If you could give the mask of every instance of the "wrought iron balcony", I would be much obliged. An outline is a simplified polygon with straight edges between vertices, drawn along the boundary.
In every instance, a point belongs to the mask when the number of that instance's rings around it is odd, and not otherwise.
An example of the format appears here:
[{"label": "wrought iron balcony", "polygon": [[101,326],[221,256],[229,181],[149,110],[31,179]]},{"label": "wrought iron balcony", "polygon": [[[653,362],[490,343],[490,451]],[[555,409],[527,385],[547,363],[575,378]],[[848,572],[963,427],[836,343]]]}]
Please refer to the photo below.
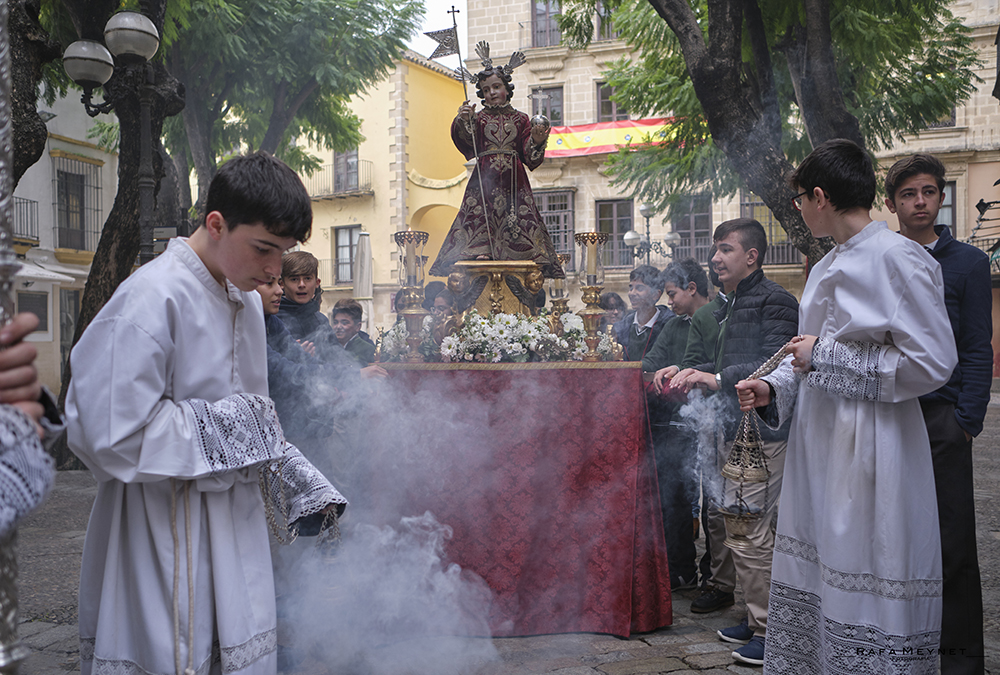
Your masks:
[{"label": "wrought iron balcony", "polygon": [[13,228],[13,234],[16,239],[25,240],[37,243],[39,239],[38,208],[38,202],[33,200],[26,199],[14,196],[14,208],[13,215],[14,219]]},{"label": "wrought iron balcony", "polygon": [[350,163],[346,168],[333,164],[325,165],[310,177],[302,179],[309,195],[314,199],[323,199],[342,198],[373,194],[372,181],[372,162],[367,160],[357,160],[356,164]]}]

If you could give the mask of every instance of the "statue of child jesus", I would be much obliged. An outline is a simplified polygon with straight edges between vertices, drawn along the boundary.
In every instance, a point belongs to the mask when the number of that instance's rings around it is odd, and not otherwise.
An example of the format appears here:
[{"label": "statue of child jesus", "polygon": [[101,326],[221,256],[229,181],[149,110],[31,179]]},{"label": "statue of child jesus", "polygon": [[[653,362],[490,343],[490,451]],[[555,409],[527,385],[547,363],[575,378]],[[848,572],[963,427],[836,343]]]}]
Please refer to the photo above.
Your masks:
[{"label": "statue of child jesus", "polygon": [[484,108],[478,112],[467,100],[461,105],[451,127],[453,143],[469,159],[476,158],[476,165],[468,183],[461,207],[430,271],[434,276],[448,276],[456,262],[465,259],[536,261],[546,278],[561,278],[565,276],[542,218],[538,212],[524,167],[534,170],[543,162],[549,131],[547,122],[532,124],[527,115],[512,108],[509,101],[514,88],[511,82],[511,71],[525,61],[523,55],[516,51],[506,66],[493,67],[487,43],[481,41],[476,49],[485,69],[469,78],[475,84]]}]

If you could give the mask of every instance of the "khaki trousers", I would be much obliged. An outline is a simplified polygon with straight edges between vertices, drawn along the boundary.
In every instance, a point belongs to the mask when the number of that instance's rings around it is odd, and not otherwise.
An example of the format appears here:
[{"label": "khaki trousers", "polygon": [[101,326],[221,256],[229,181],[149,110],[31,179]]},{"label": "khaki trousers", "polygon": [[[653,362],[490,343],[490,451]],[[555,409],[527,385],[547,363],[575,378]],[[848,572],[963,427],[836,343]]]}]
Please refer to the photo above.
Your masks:
[{"label": "khaki trousers", "polygon": [[[771,576],[771,568],[778,508],[787,441],[763,442],[764,455],[770,478],[765,482],[743,484],[742,499],[753,512],[763,508],[763,516],[755,522],[747,537],[752,545],[749,549],[733,550],[723,544],[726,534],[724,517],[716,511],[717,522],[710,525],[713,550],[713,575],[716,570],[715,542],[725,553],[719,556],[719,573],[733,575],[729,570],[734,569],[742,587],[748,612],[748,625],[758,636],[764,636],[766,629],[768,604]],[[721,478],[724,482],[724,506],[727,510],[736,512],[739,502],[738,498],[739,482]],[[719,468],[720,472],[733,445],[727,442],[719,456]],[[731,590],[723,585],[719,583],[721,590]]]}]

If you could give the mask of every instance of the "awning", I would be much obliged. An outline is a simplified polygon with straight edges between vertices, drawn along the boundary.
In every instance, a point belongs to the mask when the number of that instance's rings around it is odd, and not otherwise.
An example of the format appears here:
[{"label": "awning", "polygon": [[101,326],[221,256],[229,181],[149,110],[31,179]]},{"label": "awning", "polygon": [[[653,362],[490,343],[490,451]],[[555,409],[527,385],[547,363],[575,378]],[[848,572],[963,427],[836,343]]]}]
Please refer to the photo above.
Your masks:
[{"label": "awning", "polygon": [[59,283],[70,283],[74,281],[73,277],[49,270],[27,261],[19,261],[21,265],[20,269],[15,273],[14,278],[29,281],[35,281]]},{"label": "awning", "polygon": [[617,151],[620,146],[644,143],[647,135],[654,141],[664,140],[670,131],[671,118],[653,118],[638,120],[626,120],[574,126],[552,126],[546,152],[546,158],[579,156],[595,154],[608,154]]}]

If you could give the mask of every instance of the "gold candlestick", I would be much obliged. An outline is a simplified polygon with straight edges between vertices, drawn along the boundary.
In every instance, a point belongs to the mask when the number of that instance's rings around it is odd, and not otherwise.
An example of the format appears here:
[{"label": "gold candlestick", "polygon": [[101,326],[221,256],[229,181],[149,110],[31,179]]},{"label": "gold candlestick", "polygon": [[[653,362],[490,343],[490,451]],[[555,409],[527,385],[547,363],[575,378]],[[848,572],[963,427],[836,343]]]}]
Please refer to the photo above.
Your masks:
[{"label": "gold candlestick", "polygon": [[552,310],[549,316],[549,323],[552,332],[560,337],[563,333],[564,327],[561,321],[561,316],[569,311],[567,298],[552,299]]},{"label": "gold candlestick", "polygon": [[406,340],[408,348],[407,353],[403,358],[404,362],[419,363],[425,360],[419,350],[424,317],[428,316],[429,312],[422,307],[424,297],[423,288],[418,286],[408,286],[403,288],[400,297],[397,301],[397,314],[403,317],[407,330],[407,336]]},{"label": "gold candlestick", "polygon": [[574,235],[576,243],[581,246],[582,254],[581,269],[586,271],[581,274],[581,286],[585,308],[577,313],[583,320],[586,336],[584,340],[588,347],[588,351],[583,357],[584,362],[596,362],[602,360],[597,350],[601,338],[598,333],[601,317],[606,313],[599,305],[604,280],[603,257],[603,247],[609,240],[610,234],[601,232],[582,232]]}]

